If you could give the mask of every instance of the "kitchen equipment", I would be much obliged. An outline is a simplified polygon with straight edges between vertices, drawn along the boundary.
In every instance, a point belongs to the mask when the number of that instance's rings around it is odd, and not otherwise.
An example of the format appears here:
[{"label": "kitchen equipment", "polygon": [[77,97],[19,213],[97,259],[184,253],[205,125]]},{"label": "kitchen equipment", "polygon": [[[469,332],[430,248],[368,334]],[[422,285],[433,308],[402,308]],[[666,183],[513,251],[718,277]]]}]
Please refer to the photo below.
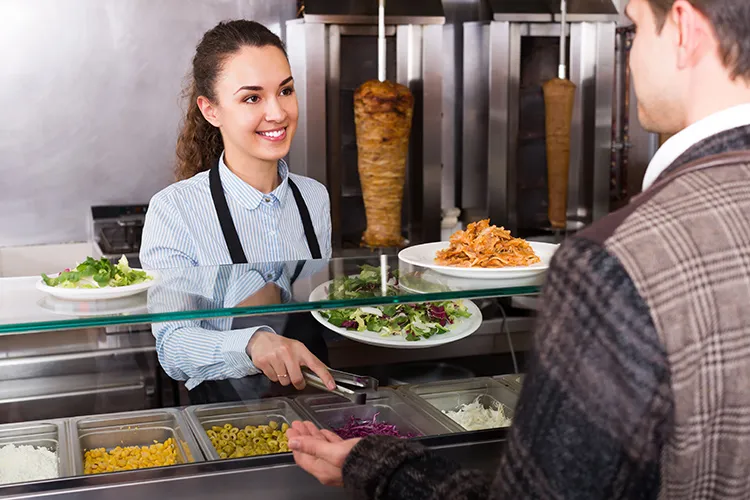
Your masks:
[{"label": "kitchen equipment", "polygon": [[[300,119],[295,140],[290,151],[290,166],[295,172],[309,176],[325,184],[331,197],[332,241],[334,256],[368,254],[373,250],[359,247],[367,223],[360,180],[354,107],[354,92],[363,82],[379,79],[378,62],[385,38],[385,79],[408,87],[415,98],[404,187],[401,225],[405,238],[411,242],[434,241],[440,237],[442,148],[443,68],[443,38],[444,10],[441,0],[389,1],[384,10],[384,27],[379,28],[378,1],[372,0],[343,2],[336,0],[306,0],[303,17],[287,22],[286,28],[289,57],[299,92]],[[377,250],[395,255],[396,247]]]},{"label": "kitchen equipment", "polygon": [[401,388],[405,395],[424,404],[427,411],[435,416],[449,417],[445,416],[443,412],[457,409],[460,405],[472,403],[479,396],[482,404],[486,406],[495,405],[501,406],[506,416],[512,418],[517,401],[518,395],[502,384],[490,378],[483,377],[469,380],[462,380],[413,385]]},{"label": "kitchen equipment", "polygon": [[110,206],[91,206],[91,213],[92,231],[95,244],[95,258],[104,257],[115,262],[124,254],[127,258],[132,268],[140,268],[139,254],[143,228],[148,205],[112,205]]},{"label": "kitchen equipment", "polygon": [[372,420],[377,413],[377,420],[395,425],[402,434],[412,434],[422,436],[440,435],[457,431],[457,427],[446,417],[425,412],[423,407],[404,397],[398,392],[388,388],[382,388],[376,391],[367,391],[367,403],[359,405],[340,396],[331,394],[298,396],[295,400],[310,419],[319,426],[331,430],[344,426],[352,417]]},{"label": "kitchen equipment", "polygon": [[291,426],[293,421],[304,420],[302,413],[291,399],[284,398],[271,398],[252,402],[238,402],[191,406],[185,408],[184,413],[187,421],[205,457],[209,460],[220,460],[219,456],[206,433],[212,426],[222,426],[227,423],[241,429],[247,426],[267,425],[271,421],[275,421],[280,424],[285,423]]},{"label": "kitchen equipment", "polygon": [[44,447],[55,453],[58,458],[58,471],[59,477],[66,477],[74,474],[69,447],[68,432],[65,420],[44,420],[0,425],[0,448],[6,445]]},{"label": "kitchen equipment", "polygon": [[525,376],[525,374],[508,374],[491,377],[504,385],[517,394],[521,395],[520,394]]},{"label": "kitchen equipment", "polygon": [[370,377],[361,376],[331,369],[329,371],[338,386],[332,391],[328,389],[323,381],[315,374],[306,368],[302,368],[302,372],[306,382],[313,387],[342,396],[357,404],[364,404],[366,401],[366,393],[360,392],[356,393],[344,386],[349,385],[360,388],[365,388],[375,391],[379,388],[377,380]]},{"label": "kitchen equipment", "polygon": [[463,108],[461,205],[466,223],[487,218],[525,239],[555,232],[575,231],[609,213],[612,140],[612,120],[614,104],[615,32],[619,16],[616,0],[568,1],[564,30],[568,67],[568,78],[575,86],[569,146],[569,170],[567,186],[567,222],[564,230],[551,230],[549,222],[549,199],[544,90],[541,85],[559,75],[561,41],[559,1],[531,0],[512,2],[505,0],[488,0],[493,19],[489,22],[468,22],[463,24]]},{"label": "kitchen equipment", "polygon": [[178,463],[190,463],[204,461],[202,453],[181,412],[175,409],[154,410],[80,417],[69,419],[69,429],[71,440],[71,450],[75,475],[82,475],[84,471],[83,455],[86,450],[98,448],[112,449],[118,446],[146,446],[172,438],[176,445]]},{"label": "kitchen equipment", "polygon": [[567,197],[570,155],[570,137],[576,86],[567,77],[566,21],[567,7],[567,0],[561,0],[560,53],[560,60],[557,78],[547,81],[543,86],[545,109],[545,119],[548,178],[548,191],[549,201],[548,214],[551,226],[557,229],[565,229],[567,225]]}]

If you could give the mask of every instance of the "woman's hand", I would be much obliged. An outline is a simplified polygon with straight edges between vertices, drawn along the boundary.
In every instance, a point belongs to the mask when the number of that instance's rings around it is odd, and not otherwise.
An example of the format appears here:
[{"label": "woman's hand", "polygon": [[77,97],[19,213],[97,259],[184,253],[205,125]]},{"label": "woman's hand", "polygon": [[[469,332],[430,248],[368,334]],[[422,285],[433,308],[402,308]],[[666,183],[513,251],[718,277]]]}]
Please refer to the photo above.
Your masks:
[{"label": "woman's hand", "polygon": [[294,421],[286,433],[289,440],[289,446],[292,451],[296,462],[299,466],[318,479],[322,484],[332,486],[343,486],[342,468],[345,461],[352,449],[361,439],[344,440],[333,432],[326,430],[320,430],[311,422]]},{"label": "woman's hand", "polygon": [[291,383],[299,390],[304,389],[305,383],[300,366],[309,367],[326,385],[331,390],[335,389],[336,385],[326,366],[315,356],[311,353],[303,343],[269,332],[261,330],[255,333],[248,344],[246,351],[255,366],[259,369],[273,382],[279,382],[282,386],[287,386]]}]

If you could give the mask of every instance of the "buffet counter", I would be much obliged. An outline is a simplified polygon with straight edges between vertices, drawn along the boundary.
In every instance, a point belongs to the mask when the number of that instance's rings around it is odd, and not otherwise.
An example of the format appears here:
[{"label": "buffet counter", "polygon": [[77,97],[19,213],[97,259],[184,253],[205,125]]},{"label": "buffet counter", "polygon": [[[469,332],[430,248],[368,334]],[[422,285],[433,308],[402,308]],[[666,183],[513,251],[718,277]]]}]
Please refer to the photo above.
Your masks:
[{"label": "buffet counter", "polygon": [[[481,335],[484,316],[508,303],[502,298],[538,294],[542,276],[509,280],[464,280],[439,275],[392,259],[374,257],[268,265],[248,265],[161,271],[142,293],[104,300],[59,298],[47,293],[39,277],[0,279],[0,340],[12,347],[8,339],[46,339],[38,352],[3,353],[19,371],[26,357],[39,357],[53,347],[64,352],[76,331],[86,336],[100,328],[134,342],[119,340],[116,357],[101,356],[96,377],[82,362],[80,377],[100,389],[83,402],[40,410],[37,417],[23,394],[2,401],[7,412],[0,428],[0,497],[121,498],[127,494],[142,498],[264,495],[271,498],[344,498],[344,492],[324,487],[294,465],[284,432],[294,420],[309,420],[344,437],[358,433],[384,433],[417,440],[468,467],[492,470],[514,413],[523,377],[500,366],[487,376],[363,388],[356,392],[366,395],[364,404],[309,387],[300,392],[267,383],[256,398],[197,405],[190,404],[181,382],[163,383],[174,387],[171,396],[138,401],[113,396],[126,411],[111,412],[106,382],[129,371],[127,360],[143,353],[139,346],[156,356],[143,337],[152,325],[193,322],[208,327],[217,319],[262,317],[279,319],[289,314],[314,314],[330,346],[332,338],[347,337],[349,342],[368,344],[368,364],[386,369],[396,360],[423,359],[426,352],[469,352],[475,335]],[[402,311],[425,311],[423,319],[412,324],[425,332],[423,336],[378,333],[370,317],[366,328],[353,327],[343,332],[335,317],[368,313],[382,319]],[[337,297],[334,290],[346,280],[373,279],[366,295]],[[275,300],[249,300],[271,282],[281,290]],[[151,366],[153,380],[165,377],[159,365]],[[8,369],[7,380],[23,386],[23,372],[14,379]],[[334,368],[358,365],[339,360]],[[105,346],[111,340],[94,335]],[[503,320],[499,331],[509,331]]]}]

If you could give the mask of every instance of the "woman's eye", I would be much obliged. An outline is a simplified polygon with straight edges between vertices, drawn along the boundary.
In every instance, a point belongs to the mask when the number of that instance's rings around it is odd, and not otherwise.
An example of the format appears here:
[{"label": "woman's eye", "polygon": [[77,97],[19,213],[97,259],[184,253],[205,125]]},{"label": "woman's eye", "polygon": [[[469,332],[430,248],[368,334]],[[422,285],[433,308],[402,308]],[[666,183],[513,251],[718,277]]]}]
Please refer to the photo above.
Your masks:
[{"label": "woman's eye", "polygon": [[294,91],[293,88],[286,88],[281,91],[281,95],[284,96],[288,96],[292,95]]},{"label": "woman's eye", "polygon": [[254,104],[260,101],[260,97],[256,95],[251,95],[245,99],[245,103],[246,102]]}]

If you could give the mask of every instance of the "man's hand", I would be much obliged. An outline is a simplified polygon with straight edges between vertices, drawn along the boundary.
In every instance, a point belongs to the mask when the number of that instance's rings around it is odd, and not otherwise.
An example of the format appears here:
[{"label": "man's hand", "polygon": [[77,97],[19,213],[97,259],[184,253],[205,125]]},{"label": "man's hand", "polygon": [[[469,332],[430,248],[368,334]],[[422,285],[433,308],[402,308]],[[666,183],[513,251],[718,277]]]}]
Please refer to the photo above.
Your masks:
[{"label": "man's hand", "polygon": [[299,390],[304,389],[305,383],[301,369],[301,365],[307,367],[320,377],[330,390],[335,389],[336,385],[334,380],[327,368],[317,357],[310,352],[304,344],[298,341],[281,336],[271,332],[260,330],[255,333],[248,344],[246,350],[254,365],[266,375],[272,382],[279,382],[282,386],[287,386],[291,383]]},{"label": "man's hand", "polygon": [[332,486],[343,486],[342,469],[346,458],[360,439],[344,440],[334,433],[325,429],[320,430],[311,422],[294,421],[286,433],[289,441],[289,447],[292,451],[296,462],[299,466],[318,479],[322,484]]}]

